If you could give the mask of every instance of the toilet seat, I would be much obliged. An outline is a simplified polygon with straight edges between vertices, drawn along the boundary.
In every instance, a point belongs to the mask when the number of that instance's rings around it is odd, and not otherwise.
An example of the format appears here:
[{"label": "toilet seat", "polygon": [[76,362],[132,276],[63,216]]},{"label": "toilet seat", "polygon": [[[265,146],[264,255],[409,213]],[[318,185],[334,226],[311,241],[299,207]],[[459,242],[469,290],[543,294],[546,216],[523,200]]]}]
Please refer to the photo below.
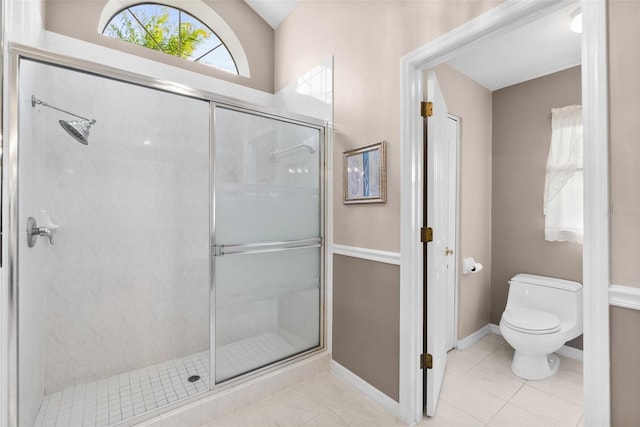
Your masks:
[{"label": "toilet seat", "polygon": [[524,333],[538,335],[554,333],[560,331],[560,320],[557,315],[544,311],[526,307],[518,307],[507,309],[503,314],[502,318],[506,325],[512,329]]}]

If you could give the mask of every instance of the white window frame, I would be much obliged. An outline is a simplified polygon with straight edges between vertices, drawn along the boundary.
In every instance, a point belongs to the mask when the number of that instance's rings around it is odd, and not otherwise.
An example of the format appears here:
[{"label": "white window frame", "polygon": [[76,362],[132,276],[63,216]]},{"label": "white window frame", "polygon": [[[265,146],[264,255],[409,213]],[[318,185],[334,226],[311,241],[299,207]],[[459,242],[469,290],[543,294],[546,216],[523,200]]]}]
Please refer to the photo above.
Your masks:
[{"label": "white window frame", "polygon": [[[201,0],[159,0],[158,4],[164,5],[185,11],[208,26],[224,44],[235,62],[238,71],[238,75],[249,78],[250,72],[247,57],[240,41],[226,21],[212,9]],[[123,10],[136,5],[140,4],[140,1],[132,0],[109,0],[102,10],[99,20],[97,31],[101,34],[113,17]]]},{"label": "white window frame", "polygon": [[[567,242],[582,243],[584,234],[583,208],[584,202],[583,140],[582,105],[571,105],[564,107],[559,107],[551,110],[551,137],[546,167],[545,182],[545,190],[543,199],[544,223],[545,240],[553,242]],[[571,150],[577,150],[578,156],[572,157]],[[564,182],[558,189],[559,182]],[[570,176],[563,175],[571,172]]]}]

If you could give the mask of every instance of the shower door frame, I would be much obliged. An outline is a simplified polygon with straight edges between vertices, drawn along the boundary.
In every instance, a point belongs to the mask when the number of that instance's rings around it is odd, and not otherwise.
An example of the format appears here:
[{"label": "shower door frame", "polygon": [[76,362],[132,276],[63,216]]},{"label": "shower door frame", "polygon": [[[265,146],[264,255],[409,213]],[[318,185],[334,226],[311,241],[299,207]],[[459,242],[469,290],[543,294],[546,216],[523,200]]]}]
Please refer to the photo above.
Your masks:
[{"label": "shower door frame", "polygon": [[[216,120],[215,113],[218,106],[225,109],[292,124],[304,126],[318,130],[320,134],[319,164],[320,222],[320,264],[319,268],[320,274],[320,302],[319,306],[320,312],[320,347],[307,350],[284,359],[283,363],[296,360],[325,349],[325,330],[326,326],[325,319],[325,293],[326,245],[325,235],[326,197],[325,181],[326,173],[325,153],[327,140],[326,125],[322,127],[316,126],[310,126],[310,122],[304,122],[294,118],[290,118],[263,111],[261,112],[244,107],[227,103],[211,101],[210,106],[210,190],[210,246],[211,250],[210,257],[210,311],[211,315],[210,322],[210,349],[214,349],[215,343],[215,302],[216,285],[215,274],[215,255],[216,235],[215,207],[216,201],[215,174],[214,168],[215,162],[215,124]],[[282,366],[278,361],[263,367],[233,377],[216,384],[215,375],[215,352],[210,351],[209,361],[210,365],[209,378],[210,390],[217,390],[241,382],[246,379],[254,377],[258,374],[274,370]]]},{"label": "shower door frame", "polygon": [[[18,330],[18,292],[19,288],[18,265],[18,244],[20,233],[18,229],[19,146],[18,142],[20,61],[26,60],[118,81],[168,93],[208,102],[210,114],[209,125],[209,182],[210,188],[209,235],[210,239],[209,254],[210,271],[209,280],[209,341],[210,381],[209,390],[177,401],[150,411],[124,422],[141,422],[190,403],[196,402],[246,381],[280,369],[326,350],[326,254],[327,248],[325,234],[327,207],[327,190],[325,181],[327,177],[326,151],[328,147],[329,124],[323,120],[240,101],[236,99],[193,88],[167,80],[122,70],[101,64],[15,43],[9,43],[6,60],[8,64],[7,125],[1,141],[2,159],[2,222],[7,225],[2,237],[2,281],[1,354],[0,377],[4,378],[0,391],[1,425],[13,427],[19,423],[18,380],[19,359]],[[318,129],[320,133],[319,167],[320,181],[320,257],[319,346],[215,385],[215,334],[215,293],[213,277],[213,242],[215,226],[214,215],[214,125],[214,114],[216,105],[263,117]]]}]

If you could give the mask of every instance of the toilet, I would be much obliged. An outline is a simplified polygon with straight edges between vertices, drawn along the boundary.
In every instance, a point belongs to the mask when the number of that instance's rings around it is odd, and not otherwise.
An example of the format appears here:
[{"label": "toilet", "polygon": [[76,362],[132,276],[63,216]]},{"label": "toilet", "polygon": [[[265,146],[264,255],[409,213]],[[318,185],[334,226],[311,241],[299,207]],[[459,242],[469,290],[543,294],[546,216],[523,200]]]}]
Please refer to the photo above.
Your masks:
[{"label": "toilet", "polygon": [[559,364],[559,357],[553,353],[558,350],[568,341],[581,335],[583,331],[583,308],[582,285],[577,282],[542,276],[527,274],[517,274],[509,282],[509,290],[507,304],[500,322],[499,328],[504,338],[515,350],[511,367],[514,374],[526,380],[540,380],[551,376],[557,371]]}]

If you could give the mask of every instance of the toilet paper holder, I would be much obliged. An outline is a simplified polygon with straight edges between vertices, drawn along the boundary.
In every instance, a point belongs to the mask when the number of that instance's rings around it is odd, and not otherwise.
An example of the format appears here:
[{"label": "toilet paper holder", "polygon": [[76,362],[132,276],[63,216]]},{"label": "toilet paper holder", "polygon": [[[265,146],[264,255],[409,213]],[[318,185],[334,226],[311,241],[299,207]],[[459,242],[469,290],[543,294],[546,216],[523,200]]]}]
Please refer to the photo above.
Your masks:
[{"label": "toilet paper holder", "polygon": [[476,273],[482,270],[483,268],[482,264],[475,261],[474,258],[470,257],[462,259],[462,272],[464,275],[474,273]]}]

